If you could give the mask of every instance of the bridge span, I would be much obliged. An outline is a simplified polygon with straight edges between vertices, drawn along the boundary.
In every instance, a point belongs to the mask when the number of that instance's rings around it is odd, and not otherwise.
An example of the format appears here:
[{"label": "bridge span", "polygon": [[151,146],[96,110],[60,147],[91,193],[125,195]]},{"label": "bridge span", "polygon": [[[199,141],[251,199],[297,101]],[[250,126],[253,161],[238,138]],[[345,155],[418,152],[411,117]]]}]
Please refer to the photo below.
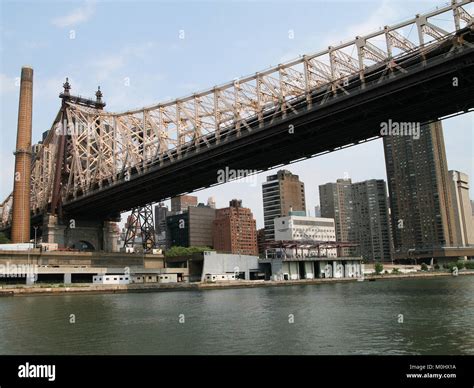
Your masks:
[{"label": "bridge span", "polygon": [[[216,184],[219,171],[226,168],[259,171],[329,152],[381,136],[381,123],[390,120],[398,122],[430,122],[451,114],[466,112],[474,107],[474,50],[470,47],[449,56],[461,36],[466,42],[473,42],[474,36],[470,30],[447,40],[445,44],[426,54],[426,58],[400,58],[398,63],[400,68],[384,79],[383,71],[379,68],[366,75],[365,87],[361,88],[360,81],[351,79],[344,91],[329,92],[324,88],[314,90],[310,96],[311,106],[305,97],[293,100],[291,111],[285,113],[281,106],[263,115],[263,125],[256,119],[249,119],[246,127],[239,133],[235,127],[222,131],[220,143],[215,136],[199,139],[199,144],[191,143],[181,149],[181,153],[175,150],[161,160],[149,164],[143,173],[133,167],[129,181],[124,177],[109,185],[104,181],[102,186],[77,196],[71,195],[64,201],[64,210],[71,214],[84,211],[103,215],[133,208],[137,205],[165,199],[185,192],[189,192]],[[462,80],[462,84],[452,87],[454,78]]]},{"label": "bridge span", "polygon": [[[381,123],[390,120],[397,122],[430,122],[452,114],[466,112],[474,107],[474,48],[469,44],[474,43],[474,34],[470,28],[448,37],[442,44],[425,49],[424,54],[409,54],[396,58],[396,66],[388,72],[383,64],[365,72],[363,85],[358,76],[349,77],[345,86],[334,90],[325,86],[313,89],[309,96],[303,95],[288,102],[286,108],[284,103],[263,114],[261,121],[256,117],[247,119],[245,124],[221,130],[219,139],[215,134],[204,136],[164,155],[148,164],[141,170],[135,167],[130,169],[130,175],[118,174],[113,182],[104,181],[88,192],[70,193],[65,199],[63,207],[67,213],[89,212],[106,215],[129,209],[137,205],[165,199],[185,192],[189,192],[216,184],[219,172],[227,167],[235,170],[260,171],[301,159],[308,158],[381,136]],[[457,86],[452,86],[455,79],[462,80]]]}]

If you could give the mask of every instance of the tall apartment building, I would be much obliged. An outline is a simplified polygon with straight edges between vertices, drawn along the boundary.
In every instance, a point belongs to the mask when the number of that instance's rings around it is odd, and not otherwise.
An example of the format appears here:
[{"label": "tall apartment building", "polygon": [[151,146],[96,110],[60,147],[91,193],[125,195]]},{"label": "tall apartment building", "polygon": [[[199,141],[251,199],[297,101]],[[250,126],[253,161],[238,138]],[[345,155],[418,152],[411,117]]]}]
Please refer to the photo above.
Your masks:
[{"label": "tall apartment building", "polygon": [[469,201],[471,202],[472,216],[472,223],[474,226],[474,202],[473,200]]},{"label": "tall apartment building", "polygon": [[213,197],[209,197],[207,202],[207,206],[208,206],[214,209],[216,208],[216,202],[215,197],[211,196]]},{"label": "tall apartment building", "polygon": [[441,122],[427,124],[420,127],[420,136],[417,140],[410,136],[385,136],[383,140],[390,199],[392,230],[394,249],[394,258],[402,259],[437,248],[456,245],[456,237],[454,219],[445,148]]},{"label": "tall apartment building", "polygon": [[166,235],[167,226],[166,225],[166,218],[168,214],[168,207],[163,204],[164,203],[160,203],[154,207],[154,213],[155,230],[157,237],[157,241],[156,241],[158,245],[166,245],[167,238]]},{"label": "tall apartment building", "polygon": [[263,228],[257,230],[257,246],[259,255],[263,255],[265,251],[265,229]]},{"label": "tall apartment building", "polygon": [[316,205],[315,208],[315,212],[314,216],[317,217],[321,217],[321,209],[320,205]]},{"label": "tall apartment building", "polygon": [[[336,232],[336,240],[343,242],[354,242],[357,240],[353,226],[353,217],[352,192],[351,187],[352,183],[350,179],[339,179],[334,183],[328,183],[319,186],[320,207],[321,217],[334,219]],[[343,248],[341,253],[346,256],[355,254],[354,249],[348,248]]]},{"label": "tall apartment building", "polygon": [[189,206],[187,211],[169,216],[166,218],[168,239],[168,246],[180,246],[189,247],[193,246],[208,247],[213,247],[213,239],[212,235],[213,229],[213,222],[215,218],[216,210],[207,206],[200,204],[197,206]]},{"label": "tall apartment building", "polygon": [[386,186],[384,181],[375,179],[354,183],[349,179],[338,179],[336,183],[329,183],[319,186],[321,213],[322,217],[333,218],[336,224],[336,241],[349,242],[359,244],[359,248],[343,248],[341,252],[344,255],[352,255],[359,254],[365,259],[371,261],[391,261],[391,240]]},{"label": "tall apartment building", "polygon": [[304,188],[304,183],[300,181],[298,176],[293,174],[287,170],[280,170],[274,175],[268,176],[266,181],[262,186],[264,219],[265,241],[271,241],[275,239],[274,226],[274,220],[275,218],[289,215],[289,211],[306,211],[305,195]]},{"label": "tall apartment building", "polygon": [[173,213],[177,213],[185,211],[187,211],[188,207],[192,206],[194,207],[198,205],[198,199],[196,196],[186,195],[182,195],[175,197],[171,198],[171,212]]},{"label": "tall apartment building", "polygon": [[474,245],[474,227],[473,222],[471,202],[469,198],[469,179],[467,174],[458,171],[450,170],[449,173],[452,204],[454,213],[454,221],[456,228],[456,239],[459,246],[463,246]]},{"label": "tall apartment building", "polygon": [[391,261],[391,236],[386,184],[384,180],[379,180],[373,179],[352,184],[352,201],[354,230],[360,247],[360,254],[364,259],[380,261]]},{"label": "tall apartment building", "polygon": [[256,222],[250,209],[242,207],[242,201],[234,199],[229,204],[229,208],[218,209],[216,212],[216,217],[213,223],[213,245],[215,250],[222,252],[246,255],[258,255],[257,238]]},{"label": "tall apartment building", "polygon": [[189,215],[187,211],[183,213],[173,214],[166,217],[167,229],[167,244],[166,244],[168,248],[175,246],[188,247],[190,246],[189,238],[190,230],[189,219]]}]

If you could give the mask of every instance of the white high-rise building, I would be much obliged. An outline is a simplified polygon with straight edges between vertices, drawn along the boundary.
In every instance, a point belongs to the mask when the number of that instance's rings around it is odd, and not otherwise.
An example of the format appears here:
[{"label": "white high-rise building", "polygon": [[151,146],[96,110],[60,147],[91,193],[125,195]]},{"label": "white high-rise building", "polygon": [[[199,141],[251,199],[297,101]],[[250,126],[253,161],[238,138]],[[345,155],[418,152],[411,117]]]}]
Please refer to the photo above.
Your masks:
[{"label": "white high-rise building", "polygon": [[454,213],[456,237],[457,245],[462,246],[474,245],[474,229],[471,204],[469,197],[469,179],[467,174],[453,170],[449,170],[451,197]]},{"label": "white high-rise building", "polygon": [[208,206],[213,209],[216,209],[216,201],[214,196],[212,196],[208,198],[207,205]]}]

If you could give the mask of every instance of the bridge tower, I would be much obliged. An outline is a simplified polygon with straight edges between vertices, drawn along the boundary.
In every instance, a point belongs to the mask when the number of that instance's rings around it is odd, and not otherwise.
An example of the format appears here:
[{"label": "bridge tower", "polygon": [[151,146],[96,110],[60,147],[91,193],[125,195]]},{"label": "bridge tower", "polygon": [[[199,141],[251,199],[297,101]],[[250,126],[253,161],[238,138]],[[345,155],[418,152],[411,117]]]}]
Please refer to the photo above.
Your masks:
[{"label": "bridge tower", "polygon": [[106,106],[100,86],[95,94],[96,99],[90,99],[70,94],[71,86],[67,77],[62,92],[59,96],[62,100],[60,115],[60,122],[56,129],[58,148],[55,157],[55,168],[53,172],[53,183],[50,208],[43,218],[42,233],[42,242],[56,243],[61,247],[71,247],[80,249],[85,246],[89,249],[109,251],[118,251],[117,245],[119,232],[115,223],[121,219],[119,214],[107,218],[97,217],[93,214],[85,214],[72,216],[64,212],[62,207],[63,189],[67,185],[68,175],[68,153],[70,145],[72,131],[78,130],[74,122],[69,122],[67,111],[68,102],[87,107],[101,110]]}]

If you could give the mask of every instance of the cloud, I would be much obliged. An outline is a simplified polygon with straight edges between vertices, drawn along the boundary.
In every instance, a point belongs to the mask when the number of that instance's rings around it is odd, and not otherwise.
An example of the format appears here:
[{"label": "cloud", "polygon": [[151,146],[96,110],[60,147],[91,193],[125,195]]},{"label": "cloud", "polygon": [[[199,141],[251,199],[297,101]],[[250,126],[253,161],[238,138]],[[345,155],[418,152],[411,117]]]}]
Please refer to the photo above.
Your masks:
[{"label": "cloud", "polygon": [[49,43],[45,41],[31,40],[32,41],[27,41],[23,42],[22,47],[26,50],[36,50],[48,48],[50,47],[50,44]]},{"label": "cloud", "polygon": [[368,16],[364,22],[351,24],[343,28],[336,28],[332,31],[326,31],[325,38],[321,39],[321,36],[312,36],[305,40],[297,49],[287,53],[280,58],[280,64],[297,58],[303,54],[309,54],[326,49],[330,46],[335,46],[343,42],[347,42],[353,40],[357,36],[361,36],[369,34],[378,30],[385,25],[389,25],[398,22],[403,8],[403,4],[395,3],[390,3],[386,0],[378,5]]},{"label": "cloud", "polygon": [[191,93],[196,92],[204,88],[198,83],[190,82],[188,83],[181,83],[177,85],[177,88],[185,91],[185,93]]},{"label": "cloud", "polygon": [[69,14],[58,17],[52,20],[52,24],[60,28],[69,27],[75,26],[75,25],[86,22],[94,15],[95,11],[95,1],[87,1],[84,5],[75,9],[71,12]]},{"label": "cloud", "polygon": [[6,94],[18,90],[18,86],[17,79],[15,78],[9,77],[6,75],[2,73],[0,73],[0,95]]},{"label": "cloud", "polygon": [[146,42],[142,44],[131,46],[126,46],[119,50],[104,55],[87,63],[87,66],[91,67],[93,70],[97,79],[102,80],[117,76],[113,73],[124,68],[127,63],[142,61],[146,60],[148,52],[154,48],[155,44],[152,42]]},{"label": "cloud", "polygon": [[[373,32],[378,31],[384,27],[384,25],[389,25],[403,20],[399,20],[403,8],[399,4],[395,8],[395,4],[384,1],[376,8],[374,10],[364,22],[352,24],[345,30],[343,35],[340,35],[340,40],[346,41],[353,39],[357,36],[361,36],[369,34]],[[332,45],[339,43],[336,41],[332,41],[332,43],[328,37],[327,43]],[[332,35],[332,39],[338,40],[337,36]]]},{"label": "cloud", "polygon": [[126,57],[121,53],[117,54],[113,54],[94,60],[90,62],[90,66],[94,68],[96,72],[96,77],[98,80],[102,80],[110,76],[112,72],[122,68],[125,65]]},{"label": "cloud", "polygon": [[72,87],[72,94],[77,93],[81,90],[81,84],[77,80],[66,73],[62,75],[56,75],[46,78],[39,78],[35,81],[35,85],[34,96],[43,99],[51,99],[58,102],[58,107],[60,102],[58,96],[63,90],[63,84],[67,76],[69,78],[69,82]]},{"label": "cloud", "polygon": [[128,45],[116,50],[109,51],[85,63],[89,80],[88,84],[100,85],[107,103],[107,110],[112,111],[119,111],[126,110],[156,103],[157,98],[153,96],[156,90],[150,87],[151,83],[155,85],[165,78],[163,75],[157,72],[151,74],[141,71],[141,65],[149,59],[151,50],[156,49],[154,42],[145,42],[140,44]]}]

